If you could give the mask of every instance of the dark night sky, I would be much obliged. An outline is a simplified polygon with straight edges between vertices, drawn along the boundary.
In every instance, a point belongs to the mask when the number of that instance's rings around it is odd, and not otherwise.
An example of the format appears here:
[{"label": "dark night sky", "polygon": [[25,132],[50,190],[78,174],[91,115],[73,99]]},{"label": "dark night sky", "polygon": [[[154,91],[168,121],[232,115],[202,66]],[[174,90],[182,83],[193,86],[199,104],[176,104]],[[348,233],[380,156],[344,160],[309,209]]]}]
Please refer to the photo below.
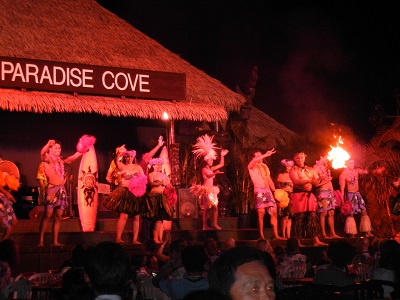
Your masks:
[{"label": "dark night sky", "polygon": [[246,80],[252,66],[257,65],[259,69],[254,105],[289,128],[301,134],[313,135],[322,131],[332,132],[339,129],[356,139],[367,141],[374,130],[368,119],[377,103],[381,103],[387,115],[397,115],[398,88],[400,84],[400,18],[393,4],[383,4],[376,2],[355,2],[351,1],[302,5],[285,5],[272,1],[242,1],[241,5],[230,1],[160,1],[98,0],[98,2],[173,52],[178,54],[193,65],[219,80],[232,89]]}]

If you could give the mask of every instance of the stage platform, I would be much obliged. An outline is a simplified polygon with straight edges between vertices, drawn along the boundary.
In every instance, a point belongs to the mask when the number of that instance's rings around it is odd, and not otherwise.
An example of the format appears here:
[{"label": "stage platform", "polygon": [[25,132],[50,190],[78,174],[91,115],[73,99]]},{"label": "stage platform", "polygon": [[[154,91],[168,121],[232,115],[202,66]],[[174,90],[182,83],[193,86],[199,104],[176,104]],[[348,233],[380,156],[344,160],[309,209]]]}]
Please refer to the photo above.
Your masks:
[{"label": "stage platform", "polygon": [[[115,229],[118,218],[118,214],[108,214],[97,220],[96,224],[96,228],[94,232],[82,232],[79,218],[72,218],[64,219],[61,223],[59,238],[59,242],[66,246],[52,246],[52,219],[48,226],[45,236],[45,247],[38,247],[40,219],[36,219],[30,220],[20,219],[13,232],[12,237],[19,245],[20,249],[20,263],[14,271],[13,269],[14,274],[32,271],[41,272],[51,270],[57,270],[64,261],[70,258],[71,251],[76,244],[81,244],[85,246],[92,245],[102,241],[114,241],[115,237]],[[244,228],[245,222],[239,217],[220,217],[219,224],[223,229],[219,231],[214,230],[202,231],[202,222],[200,218],[182,218],[173,220],[170,232],[172,240],[182,238],[190,242],[197,243],[201,243],[210,237],[214,238],[221,247],[227,238],[232,237],[236,240],[237,245],[255,245],[258,238],[258,232],[257,228],[250,227]],[[123,234],[123,240],[127,242],[122,244],[130,256],[141,252],[141,245],[134,245],[129,242],[132,240],[132,218],[129,218]],[[323,251],[327,247],[314,247],[311,240],[301,240],[301,243],[306,246],[302,248],[302,253],[309,255],[314,264],[322,257]],[[286,246],[286,240],[271,240],[271,246],[281,245]],[[264,228],[264,234],[268,239],[272,238],[272,232],[271,228]],[[350,243],[355,244],[357,239],[346,238]],[[325,239],[324,242],[327,243],[333,239]]]}]

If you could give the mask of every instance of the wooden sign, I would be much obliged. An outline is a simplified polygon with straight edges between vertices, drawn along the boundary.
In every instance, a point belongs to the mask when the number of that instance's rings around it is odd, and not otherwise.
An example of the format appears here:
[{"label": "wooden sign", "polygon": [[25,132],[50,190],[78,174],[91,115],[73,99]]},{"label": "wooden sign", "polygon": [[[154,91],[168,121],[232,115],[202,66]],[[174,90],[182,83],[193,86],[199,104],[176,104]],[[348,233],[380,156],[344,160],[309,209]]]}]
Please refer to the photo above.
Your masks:
[{"label": "wooden sign", "polygon": [[39,90],[88,94],[120,96],[149,99],[174,100],[184,100],[186,97],[186,75],[182,73],[159,72],[155,71],[130,69],[100,66],[69,63],[6,57],[0,57],[0,87],[22,88],[34,90]]}]

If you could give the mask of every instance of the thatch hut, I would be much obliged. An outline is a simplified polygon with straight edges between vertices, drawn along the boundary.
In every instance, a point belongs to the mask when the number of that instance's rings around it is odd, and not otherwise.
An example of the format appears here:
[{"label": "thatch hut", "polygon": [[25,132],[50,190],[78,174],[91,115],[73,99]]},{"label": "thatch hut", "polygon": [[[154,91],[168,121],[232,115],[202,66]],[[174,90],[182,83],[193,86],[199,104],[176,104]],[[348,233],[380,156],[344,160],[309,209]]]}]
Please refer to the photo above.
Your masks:
[{"label": "thatch hut", "polygon": [[[230,112],[239,110],[244,101],[243,97],[222,84],[168,50],[92,0],[76,0],[72,1],[46,0],[41,2],[0,0],[0,54],[1,62],[13,61],[16,65],[20,60],[28,60],[28,63],[46,63],[118,68],[118,70],[144,70],[155,73],[163,73],[166,77],[170,74],[181,79],[181,98],[174,98],[166,93],[156,98],[125,95],[110,95],[41,89],[8,85],[1,79],[0,84],[0,111],[3,121],[12,122],[8,128],[4,125],[0,136],[2,141],[1,150],[12,161],[18,160],[22,172],[35,176],[35,171],[27,170],[29,163],[21,160],[26,153],[14,154],[16,149],[10,145],[16,141],[30,139],[30,146],[38,152],[43,142],[51,136],[42,137],[35,147],[35,135],[50,134],[53,127],[62,127],[66,121],[73,118],[73,124],[82,120],[79,115],[84,114],[89,119],[93,115],[134,120],[160,120],[165,111],[172,120],[204,121],[211,122],[226,120]],[[35,127],[50,120],[53,114],[57,116],[57,126],[51,123],[44,127]],[[8,73],[10,64],[3,64],[2,69],[3,79],[12,75]],[[62,131],[71,136],[77,130],[69,128]],[[36,154],[28,155],[27,160],[31,163]],[[44,117],[32,119],[30,112]],[[91,122],[100,126],[98,117]],[[22,122],[30,122],[23,128],[19,129]],[[64,113],[70,113],[72,117],[64,119]],[[117,145],[111,144],[109,149],[113,149]],[[27,128],[29,132],[18,132]],[[86,133],[81,131],[76,136]],[[172,95],[176,92],[171,88]],[[173,88],[175,83],[170,81]]]},{"label": "thatch hut", "polygon": [[[184,88],[183,97],[176,98],[166,95],[159,97],[145,97],[120,94],[108,94],[38,89],[20,86],[6,86],[0,79],[0,116],[12,125],[0,131],[0,139],[8,145],[2,144],[0,150],[7,153],[6,159],[17,161],[25,174],[30,174],[31,179],[26,181],[31,185],[36,174],[36,162],[33,167],[29,164],[38,160],[38,151],[47,138],[54,137],[54,132],[70,136],[72,141],[83,134],[85,129],[103,133],[108,131],[106,145],[102,146],[108,150],[116,148],[112,137],[121,130],[111,130],[102,124],[111,117],[114,123],[122,119],[131,120],[132,123],[122,123],[123,127],[129,126],[129,139],[138,138],[130,133],[140,119],[141,124],[149,120],[160,120],[165,111],[172,120],[208,122],[226,121],[231,112],[238,112],[245,102],[245,98],[166,49],[156,41],[150,38],[92,0],[75,0],[71,1],[45,0],[38,3],[26,0],[17,1],[0,0],[0,57],[1,61],[9,59],[26,59],[31,62],[70,64],[88,66],[118,68],[118,70],[143,70],[183,76]],[[254,107],[247,128],[249,135],[245,142],[244,147],[254,146],[264,150],[274,147],[284,146],[297,135]],[[24,147],[27,139],[31,141],[27,151],[23,152],[10,145],[20,144],[17,147]],[[106,171],[109,158],[105,156],[103,165],[98,166]],[[73,128],[58,129],[67,123],[72,123]],[[146,130],[142,130],[142,134],[149,136]],[[97,143],[102,143],[102,139],[98,139]],[[159,132],[166,132],[160,127]],[[29,123],[24,126],[19,123]],[[129,142],[124,139],[121,143]],[[171,94],[175,92],[171,87]],[[29,128],[29,132],[22,132]]]},{"label": "thatch hut", "polygon": [[76,0],[72,1],[46,0],[41,2],[1,0],[0,21],[0,56],[103,66],[154,71],[181,73],[186,75],[186,98],[175,102],[149,99],[122,99],[118,97],[108,97],[37,92],[2,89],[0,107],[5,110],[33,112],[37,113],[58,112],[95,113],[106,116],[115,116],[160,119],[163,112],[167,112],[175,120],[185,119],[203,121],[213,121],[226,119],[229,111],[238,110],[243,102],[243,98],[203,72],[197,69],[124,21],[102,7],[95,1]]}]

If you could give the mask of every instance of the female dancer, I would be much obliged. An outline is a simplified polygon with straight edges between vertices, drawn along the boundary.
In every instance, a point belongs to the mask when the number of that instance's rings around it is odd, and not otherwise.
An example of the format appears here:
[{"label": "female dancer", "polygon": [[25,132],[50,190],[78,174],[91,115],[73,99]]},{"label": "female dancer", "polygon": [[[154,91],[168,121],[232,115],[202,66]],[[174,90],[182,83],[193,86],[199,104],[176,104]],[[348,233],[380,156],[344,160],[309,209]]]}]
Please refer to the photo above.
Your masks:
[{"label": "female dancer", "polygon": [[142,196],[145,194],[147,181],[147,177],[144,173],[142,167],[134,162],[136,154],[135,149],[130,151],[126,151],[117,155],[116,163],[121,179],[117,188],[103,201],[103,205],[107,208],[111,210],[120,212],[120,216],[116,226],[116,235],[115,242],[119,243],[123,243],[122,234],[129,215],[133,216],[133,235],[132,244],[140,244],[138,237],[140,221],[140,217],[139,215],[143,200]]},{"label": "female dancer", "polygon": [[167,175],[162,172],[162,168],[164,161],[162,158],[150,158],[150,164],[154,170],[148,175],[148,179],[151,190],[150,191],[148,199],[149,199],[148,206],[151,206],[149,212],[151,218],[155,221],[153,231],[153,238],[155,242],[159,244],[163,242],[163,220],[170,220],[172,216],[172,211],[169,202],[167,198],[166,191],[173,188]]},{"label": "female dancer", "polygon": [[[290,199],[290,195],[293,191],[293,184],[290,178],[289,173],[290,169],[293,167],[294,163],[292,160],[283,159],[281,162],[282,168],[280,169],[276,179],[276,188],[285,191],[288,195],[287,199],[287,203],[282,203],[282,200],[278,204],[278,215],[281,219],[281,225],[282,237],[286,239],[290,237],[291,226],[292,220],[292,215]],[[280,200],[276,198],[276,200]]]}]

